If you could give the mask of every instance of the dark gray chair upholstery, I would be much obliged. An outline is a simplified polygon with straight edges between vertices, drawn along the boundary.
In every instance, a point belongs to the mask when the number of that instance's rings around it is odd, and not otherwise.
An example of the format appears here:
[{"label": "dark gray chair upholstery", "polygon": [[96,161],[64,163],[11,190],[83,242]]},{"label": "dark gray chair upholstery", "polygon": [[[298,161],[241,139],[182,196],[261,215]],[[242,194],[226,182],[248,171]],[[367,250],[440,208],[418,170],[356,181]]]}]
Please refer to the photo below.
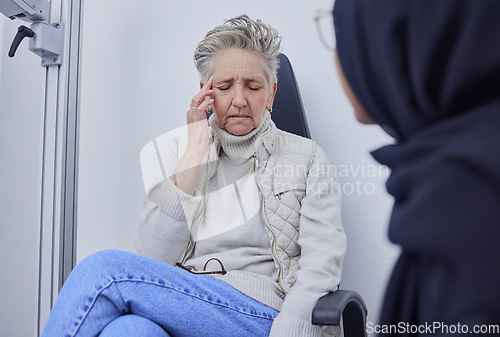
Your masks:
[{"label": "dark gray chair upholstery", "polygon": [[[366,323],[367,309],[362,297],[357,292],[348,290],[338,290],[324,296],[318,300],[312,314],[312,323],[316,325],[340,325],[342,317],[343,332],[345,337],[358,337],[367,336],[365,327]],[[272,118],[279,129],[305,137],[311,138],[309,129],[297,82],[291,65],[289,59],[283,54],[279,54],[280,66],[278,73],[278,87],[273,107]]]},{"label": "dark gray chair upholstery", "polygon": [[280,67],[278,70],[278,87],[273,106],[272,119],[279,129],[308,138],[311,138],[306,116],[304,110],[300,93],[294,73],[289,60],[284,54],[280,54],[278,57],[280,61]]}]

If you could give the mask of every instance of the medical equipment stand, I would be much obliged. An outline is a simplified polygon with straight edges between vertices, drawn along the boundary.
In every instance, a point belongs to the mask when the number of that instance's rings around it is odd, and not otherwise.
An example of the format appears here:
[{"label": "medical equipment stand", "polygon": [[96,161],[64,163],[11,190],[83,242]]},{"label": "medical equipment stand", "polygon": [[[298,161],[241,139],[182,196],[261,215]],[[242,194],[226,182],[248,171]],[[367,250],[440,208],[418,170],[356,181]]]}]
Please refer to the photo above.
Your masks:
[{"label": "medical equipment stand", "polygon": [[[0,6],[1,12],[13,19],[21,19],[32,23],[30,28],[24,26],[20,27],[8,55],[12,57],[24,38],[30,38],[29,49],[42,58],[41,65],[45,67],[44,96],[42,104],[41,156],[39,169],[37,245],[35,314],[36,318],[34,336],[39,336],[62,285],[76,263],[76,230],[79,108],[82,16],[82,0],[6,0],[2,0]],[[23,13],[14,16],[6,13],[17,13],[21,8]]]}]

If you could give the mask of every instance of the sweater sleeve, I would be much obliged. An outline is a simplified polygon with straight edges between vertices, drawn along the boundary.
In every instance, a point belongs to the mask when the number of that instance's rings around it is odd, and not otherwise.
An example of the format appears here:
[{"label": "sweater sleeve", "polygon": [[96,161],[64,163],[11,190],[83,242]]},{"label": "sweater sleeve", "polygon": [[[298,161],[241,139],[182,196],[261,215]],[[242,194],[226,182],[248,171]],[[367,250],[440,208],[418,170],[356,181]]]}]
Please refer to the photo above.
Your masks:
[{"label": "sweater sleeve", "polygon": [[298,241],[301,247],[301,255],[299,261],[299,269],[296,273],[296,283],[286,297],[281,310],[273,324],[270,337],[314,336],[321,336],[325,327],[315,326],[311,324],[312,311],[317,300],[325,294],[336,290],[340,282],[343,260],[346,248],[346,237],[341,222],[341,198],[339,184],[323,150],[318,145],[307,180],[306,193],[301,203],[300,232]]},{"label": "sweater sleeve", "polygon": [[146,199],[141,214],[139,223],[134,234],[134,240],[135,248],[138,253],[173,265],[174,264],[181,261],[190,241],[190,232],[185,220],[181,220],[170,215],[163,210],[158,204]]},{"label": "sweater sleeve", "polygon": [[[144,177],[147,197],[141,213],[139,222],[134,234],[134,242],[136,250],[139,254],[172,264],[181,260],[190,241],[190,228],[191,220],[198,211],[203,201],[199,193],[195,190],[195,196],[187,195],[175,185],[170,177],[178,162],[179,137],[171,137],[160,143],[156,140],[148,144],[153,150],[145,148],[141,153],[141,166]],[[146,181],[156,181],[156,183],[147,185]],[[163,170],[157,170],[159,166]]]}]

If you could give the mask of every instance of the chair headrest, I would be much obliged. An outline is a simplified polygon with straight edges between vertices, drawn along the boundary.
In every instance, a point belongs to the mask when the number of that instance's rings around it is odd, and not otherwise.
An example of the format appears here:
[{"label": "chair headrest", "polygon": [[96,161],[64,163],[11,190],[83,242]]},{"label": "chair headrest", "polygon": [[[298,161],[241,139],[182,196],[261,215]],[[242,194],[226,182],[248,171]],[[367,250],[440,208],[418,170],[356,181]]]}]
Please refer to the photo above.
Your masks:
[{"label": "chair headrest", "polygon": [[311,137],[298,85],[289,59],[284,54],[280,54],[278,57],[280,61],[280,66],[278,70],[278,82],[277,91],[273,106],[273,110],[271,115],[274,122],[279,129],[308,138],[312,138]]}]

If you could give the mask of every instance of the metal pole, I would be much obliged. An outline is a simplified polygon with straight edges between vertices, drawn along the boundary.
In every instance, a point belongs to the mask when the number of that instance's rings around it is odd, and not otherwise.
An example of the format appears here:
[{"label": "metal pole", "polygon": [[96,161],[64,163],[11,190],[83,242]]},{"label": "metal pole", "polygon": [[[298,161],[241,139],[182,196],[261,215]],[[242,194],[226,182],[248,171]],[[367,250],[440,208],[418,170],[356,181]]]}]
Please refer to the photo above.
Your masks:
[{"label": "metal pole", "polygon": [[80,78],[82,7],[82,0],[51,0],[51,22],[62,22],[65,26],[65,47],[62,65],[48,66],[46,70],[44,89],[45,93],[42,112],[41,151],[38,211],[39,216],[37,257],[36,304],[35,310],[36,318],[34,335],[39,337],[63,283],[75,265],[76,259],[76,240],[78,143]]}]

